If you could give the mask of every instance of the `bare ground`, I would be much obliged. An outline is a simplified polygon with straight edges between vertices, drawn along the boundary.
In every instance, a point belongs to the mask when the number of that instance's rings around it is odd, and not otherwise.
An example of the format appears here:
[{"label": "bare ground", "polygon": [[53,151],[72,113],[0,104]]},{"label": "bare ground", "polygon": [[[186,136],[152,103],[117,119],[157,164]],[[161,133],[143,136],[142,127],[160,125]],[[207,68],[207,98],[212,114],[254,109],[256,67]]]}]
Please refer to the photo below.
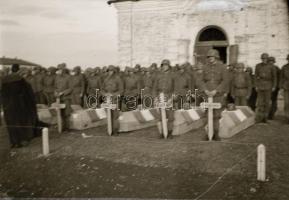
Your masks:
[{"label": "bare ground", "polygon": [[[258,124],[244,131],[231,139],[218,142],[202,142],[204,131],[201,130],[177,137],[171,140],[158,140],[157,129],[153,128],[121,135],[117,137],[107,137],[105,128],[98,128],[85,131],[59,135],[52,128],[50,132],[51,155],[47,157],[41,157],[41,139],[37,138],[26,148],[12,150],[8,161],[0,166],[0,195],[12,197],[85,197],[139,198],[196,199],[289,199],[289,126],[284,123],[281,118],[268,124]],[[267,182],[261,183],[256,181],[256,147],[262,143],[267,147]],[[93,137],[83,138],[81,132]]]}]

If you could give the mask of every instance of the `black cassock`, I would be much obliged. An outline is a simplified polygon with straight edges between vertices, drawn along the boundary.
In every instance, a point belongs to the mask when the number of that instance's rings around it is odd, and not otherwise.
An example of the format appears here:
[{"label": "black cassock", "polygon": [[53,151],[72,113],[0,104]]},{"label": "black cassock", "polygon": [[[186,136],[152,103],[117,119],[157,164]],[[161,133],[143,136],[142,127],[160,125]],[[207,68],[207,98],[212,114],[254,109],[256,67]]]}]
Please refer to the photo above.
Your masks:
[{"label": "black cassock", "polygon": [[14,73],[3,78],[2,83],[2,100],[4,115],[4,117],[9,134],[10,138],[11,145],[21,145],[22,142],[26,141],[28,142],[40,132],[36,127],[38,123],[37,111],[34,94],[30,84],[25,81],[20,75]]}]

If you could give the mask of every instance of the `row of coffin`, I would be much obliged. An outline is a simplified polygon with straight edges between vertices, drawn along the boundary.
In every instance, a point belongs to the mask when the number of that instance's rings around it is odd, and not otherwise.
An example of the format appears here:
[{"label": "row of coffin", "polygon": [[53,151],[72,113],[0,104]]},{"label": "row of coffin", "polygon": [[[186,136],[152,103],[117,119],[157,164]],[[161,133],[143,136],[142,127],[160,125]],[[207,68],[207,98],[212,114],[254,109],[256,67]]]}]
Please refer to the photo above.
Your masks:
[{"label": "row of coffin", "polygon": [[[220,138],[229,138],[255,124],[255,113],[250,108],[245,106],[246,107],[237,107],[237,109],[233,111],[223,111],[221,120],[220,121]],[[159,131],[161,131],[160,121],[161,121],[160,113],[158,109],[152,109],[148,110],[138,110],[120,113],[119,119],[119,132],[128,132],[147,128],[157,126]],[[83,130],[107,125],[106,113],[105,109],[86,109],[84,110],[78,106],[72,106],[73,111],[68,120],[70,129],[77,130]],[[174,122],[173,135],[181,135],[201,128],[205,126],[207,122],[207,116],[205,111],[201,109],[190,109],[188,110],[177,110],[174,112],[175,118]],[[38,114],[41,121],[52,125],[57,123],[56,111],[42,105],[38,105]]]}]

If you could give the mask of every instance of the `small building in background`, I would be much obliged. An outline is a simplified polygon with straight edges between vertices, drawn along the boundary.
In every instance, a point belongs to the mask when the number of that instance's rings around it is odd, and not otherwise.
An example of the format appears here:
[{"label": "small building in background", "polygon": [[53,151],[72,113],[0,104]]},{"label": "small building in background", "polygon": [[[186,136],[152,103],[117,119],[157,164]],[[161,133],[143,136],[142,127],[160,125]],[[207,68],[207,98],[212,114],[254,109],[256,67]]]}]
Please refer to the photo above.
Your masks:
[{"label": "small building in background", "polygon": [[278,65],[280,66],[286,63],[286,57],[289,52],[289,33],[288,0],[112,0],[107,3],[112,4],[116,7],[118,12],[119,62],[121,66],[132,66],[138,63],[142,65],[147,66],[154,62],[159,62],[163,59],[170,59],[173,64],[180,64],[188,61],[192,63],[201,62],[206,62],[206,54],[208,50],[213,48],[219,51],[223,62],[227,64],[233,64],[237,62],[243,62],[248,66],[254,67],[260,60],[260,54],[266,52],[275,57]]}]

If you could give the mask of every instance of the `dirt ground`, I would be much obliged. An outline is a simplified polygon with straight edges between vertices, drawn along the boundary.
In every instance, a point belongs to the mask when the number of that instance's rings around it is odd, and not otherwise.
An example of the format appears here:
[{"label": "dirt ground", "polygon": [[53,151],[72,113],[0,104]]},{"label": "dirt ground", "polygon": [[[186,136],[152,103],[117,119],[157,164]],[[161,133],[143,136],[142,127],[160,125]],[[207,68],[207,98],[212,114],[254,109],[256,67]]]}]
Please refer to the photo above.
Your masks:
[{"label": "dirt ground", "polygon": [[[196,199],[256,199],[261,200],[270,199],[289,199],[289,126],[280,118],[267,124],[258,124],[244,131],[233,138],[219,142],[202,142],[204,131],[200,130],[166,140],[159,140],[156,127],[136,132],[122,134],[117,137],[110,137],[106,135],[105,127],[78,132],[73,132],[65,134],[57,134],[54,129],[50,129],[50,141],[51,155],[47,157],[41,156],[41,138],[35,138],[27,148],[11,150],[8,161],[0,165],[0,197],[45,197],[62,198],[79,197],[88,198],[92,197],[107,198]],[[267,180],[264,184],[256,181],[256,151],[258,144],[265,144],[267,151]],[[83,133],[92,137],[82,137]]]}]

